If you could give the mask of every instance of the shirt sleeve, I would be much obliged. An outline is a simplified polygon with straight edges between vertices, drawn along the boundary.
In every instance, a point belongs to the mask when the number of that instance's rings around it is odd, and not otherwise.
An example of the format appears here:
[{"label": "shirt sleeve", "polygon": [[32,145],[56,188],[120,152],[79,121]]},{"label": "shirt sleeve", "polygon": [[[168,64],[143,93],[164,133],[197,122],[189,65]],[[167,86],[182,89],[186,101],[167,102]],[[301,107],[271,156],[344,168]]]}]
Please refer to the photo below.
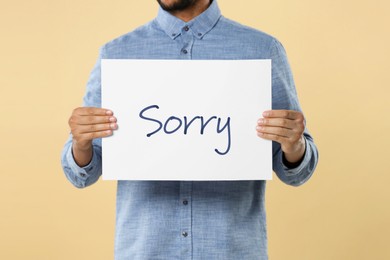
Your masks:
[{"label": "shirt sleeve", "polygon": [[[272,71],[272,109],[277,110],[282,109],[299,111],[302,112],[300,107],[296,90],[290,66],[287,59],[286,53],[280,42],[275,39],[274,38],[271,47]],[[312,176],[318,162],[318,150],[311,135],[306,127],[304,131],[304,136],[306,148],[303,159],[300,164],[293,168],[287,167],[283,162],[283,153],[280,144],[276,142],[273,142],[273,169],[280,180],[289,185],[296,186],[302,185],[304,183]]]},{"label": "shirt sleeve", "polygon": [[[101,150],[101,138],[95,139],[93,141],[93,154],[91,162],[87,165],[83,167],[78,166],[74,159],[72,151],[72,134],[70,134],[62,150],[61,159],[62,167],[66,177],[75,187],[82,188],[86,187],[96,182],[102,174]],[[101,61],[103,50],[102,48],[99,53],[99,57],[90,75],[83,100],[83,107],[101,107]]]}]

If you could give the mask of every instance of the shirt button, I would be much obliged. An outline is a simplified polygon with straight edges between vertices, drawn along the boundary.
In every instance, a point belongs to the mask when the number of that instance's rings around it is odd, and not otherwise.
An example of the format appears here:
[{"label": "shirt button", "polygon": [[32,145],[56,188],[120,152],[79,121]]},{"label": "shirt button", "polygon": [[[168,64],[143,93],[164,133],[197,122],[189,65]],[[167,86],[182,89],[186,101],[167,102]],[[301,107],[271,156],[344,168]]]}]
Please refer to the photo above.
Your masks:
[{"label": "shirt button", "polygon": [[84,173],[80,173],[81,178],[82,177],[86,177],[86,174]]},{"label": "shirt button", "polygon": [[202,33],[198,33],[198,36],[202,36]]},{"label": "shirt button", "polygon": [[185,30],[183,31],[189,31],[189,27],[187,26],[186,25],[183,29]]},{"label": "shirt button", "polygon": [[188,233],[184,231],[183,230],[182,235],[183,237],[187,237],[188,235]]},{"label": "shirt button", "polygon": [[172,33],[172,37],[175,37],[176,35],[176,33]]},{"label": "shirt button", "polygon": [[187,205],[188,204],[188,200],[183,200],[182,204],[183,202],[183,205]]},{"label": "shirt button", "polygon": [[189,52],[185,49],[183,49],[182,52],[183,54],[187,54]]}]

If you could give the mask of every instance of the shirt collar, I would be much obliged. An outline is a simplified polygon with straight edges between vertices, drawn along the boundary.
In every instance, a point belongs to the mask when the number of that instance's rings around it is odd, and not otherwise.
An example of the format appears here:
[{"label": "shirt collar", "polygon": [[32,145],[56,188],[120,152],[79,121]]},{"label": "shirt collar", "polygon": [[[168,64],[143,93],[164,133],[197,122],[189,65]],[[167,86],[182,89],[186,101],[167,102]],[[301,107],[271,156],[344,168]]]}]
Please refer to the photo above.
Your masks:
[{"label": "shirt collar", "polygon": [[180,35],[184,27],[188,26],[196,38],[200,39],[212,29],[219,19],[221,15],[221,13],[216,0],[213,0],[209,7],[202,13],[187,23],[165,11],[160,7],[156,19],[157,22],[167,35],[173,39]]}]

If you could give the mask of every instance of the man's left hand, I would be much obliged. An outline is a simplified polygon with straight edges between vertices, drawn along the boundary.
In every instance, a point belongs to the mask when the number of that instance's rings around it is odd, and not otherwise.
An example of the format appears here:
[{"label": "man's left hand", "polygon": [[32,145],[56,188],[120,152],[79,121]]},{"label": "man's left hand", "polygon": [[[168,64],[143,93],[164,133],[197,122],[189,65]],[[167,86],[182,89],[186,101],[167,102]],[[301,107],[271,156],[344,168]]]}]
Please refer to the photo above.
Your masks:
[{"label": "man's left hand", "polygon": [[281,147],[288,162],[295,163],[301,160],[305,151],[305,141],[303,135],[305,127],[305,122],[303,114],[301,112],[289,110],[271,110],[263,112],[263,118],[258,119],[256,130],[258,136],[264,139],[275,141],[281,144]]}]

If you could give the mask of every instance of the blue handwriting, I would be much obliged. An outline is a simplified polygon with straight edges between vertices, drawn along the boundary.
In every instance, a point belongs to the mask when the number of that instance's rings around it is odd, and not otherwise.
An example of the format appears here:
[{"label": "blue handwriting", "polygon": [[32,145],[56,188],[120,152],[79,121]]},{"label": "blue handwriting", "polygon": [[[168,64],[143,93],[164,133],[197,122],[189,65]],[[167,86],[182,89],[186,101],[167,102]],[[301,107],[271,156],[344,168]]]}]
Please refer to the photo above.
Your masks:
[{"label": "blue handwriting", "polygon": [[[174,116],[170,116],[164,123],[159,120],[149,117],[148,117],[143,114],[152,109],[159,109],[159,105],[151,105],[146,107],[139,112],[139,117],[145,120],[153,122],[157,125],[157,128],[153,131],[145,135],[148,137],[150,137],[157,133],[161,130],[167,134],[172,134],[178,131],[183,126],[183,134],[186,135],[191,125],[196,121],[200,121],[200,134],[203,135],[207,126],[211,121],[215,120],[217,121],[216,132],[219,134],[226,130],[228,139],[227,148],[222,152],[217,149],[213,149],[220,155],[226,155],[229,151],[231,147],[231,130],[230,123],[232,118],[228,117],[225,124],[222,127],[221,124],[222,119],[216,116],[212,116],[205,121],[205,118],[202,116],[196,116],[189,120],[185,115],[182,120],[181,118]],[[172,123],[175,121],[177,123]]]}]

